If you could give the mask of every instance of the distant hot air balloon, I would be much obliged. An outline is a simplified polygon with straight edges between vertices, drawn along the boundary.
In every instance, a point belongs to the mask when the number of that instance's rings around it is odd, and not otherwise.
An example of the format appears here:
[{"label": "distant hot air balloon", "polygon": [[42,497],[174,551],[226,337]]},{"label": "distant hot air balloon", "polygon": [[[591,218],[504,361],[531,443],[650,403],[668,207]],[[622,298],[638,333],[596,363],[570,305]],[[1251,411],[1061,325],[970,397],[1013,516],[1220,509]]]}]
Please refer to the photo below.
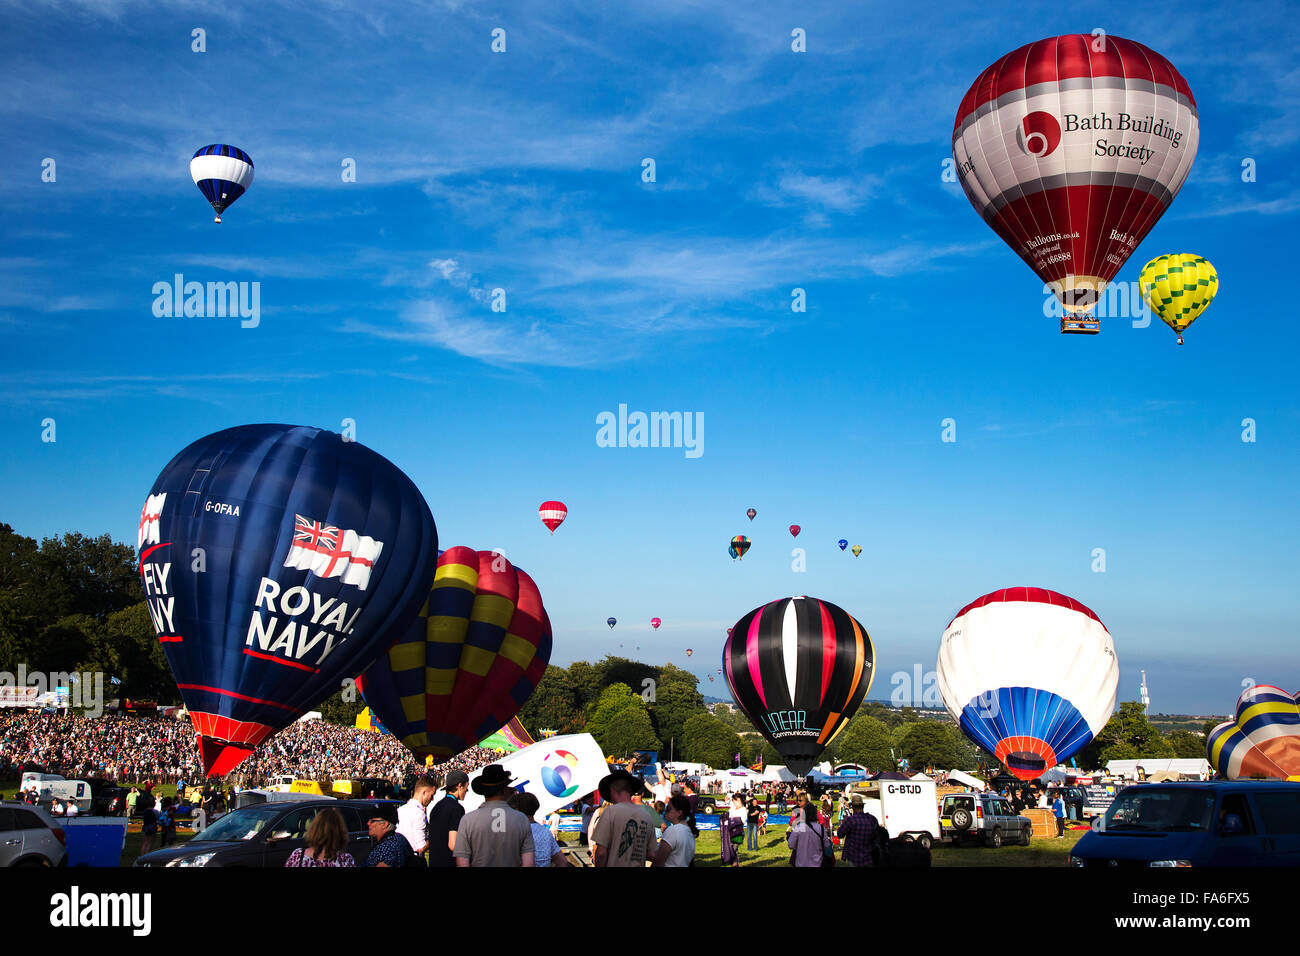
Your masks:
[{"label": "distant hot air balloon", "polygon": [[714,678],[713,675],[708,675],[708,679],[710,682],[714,682]]},{"label": "distant hot air balloon", "polygon": [[660,626],[662,622],[659,617],[654,617],[651,620],[652,629],[653,628],[657,630]]},{"label": "distant hot air balloon", "polygon": [[959,611],[943,633],[938,658],[938,687],[948,709],[967,736],[1001,761],[1013,775],[1026,780],[1035,779],[1084,748],[1107,723],[1114,709],[1119,673],[1113,641],[1096,614],[1073,598],[1042,588],[1017,587],[986,594]]},{"label": "distant hot air balloon", "polygon": [[254,167],[251,157],[239,148],[223,144],[213,144],[198,149],[190,163],[190,169],[193,180],[215,211],[215,222],[220,224],[223,211],[241,197],[253,181]]},{"label": "distant hot air balloon", "polygon": [[617,622],[616,618],[612,617],[607,618],[607,623],[611,630],[614,628]]},{"label": "distant hot air balloon", "polygon": [[1207,757],[1220,775],[1228,779],[1261,778],[1300,779],[1300,709],[1297,705],[1297,696],[1271,685],[1252,685],[1241,694],[1237,702],[1234,719],[1216,726],[1207,736]]},{"label": "distant hot air balloon", "polygon": [[553,533],[565,520],[567,516],[567,509],[563,502],[551,500],[542,503],[539,508],[539,515],[544,525]]},{"label": "distant hot air balloon", "polygon": [[689,657],[693,655],[693,649],[687,647],[686,651],[686,655]]},{"label": "distant hot air balloon", "polygon": [[529,698],[546,669],[552,646],[551,626],[539,592],[531,577],[497,553],[453,546],[441,554],[424,609],[402,636],[355,681],[368,706],[416,757],[448,758],[472,746],[508,723]]},{"label": "distant hot air balloon", "polygon": [[874,651],[869,634],[853,617],[831,603],[804,596],[776,600],[752,611],[739,620],[724,646],[723,663],[727,680],[735,701],[753,724],[780,753],[791,772],[800,777],[806,775],[830,741],[847,725],[870,687],[874,671]]},{"label": "distant hot air balloon", "polygon": [[[383,652],[414,621],[427,595],[437,551],[437,531],[427,505],[415,485],[393,464],[359,443],[317,428],[264,424],[230,428],[195,441],[174,457],[155,481],[141,513],[138,537],[140,575],[154,626],[196,732],[204,772],[211,777],[229,773],[260,744],[310,710]],[[193,554],[205,557],[196,570]]]},{"label": "distant hot air balloon", "polygon": [[1161,255],[1147,263],[1139,276],[1139,285],[1143,298],[1152,311],[1176,332],[1178,345],[1183,345],[1183,332],[1204,312],[1218,292],[1218,276],[1213,266],[1203,257],[1190,254]]},{"label": "distant hot air balloon", "polygon": [[855,557],[859,556],[862,552],[862,547],[858,545],[854,545],[851,550]]},{"label": "distant hot air balloon", "polygon": [[720,676],[723,672],[723,669],[721,668],[720,667],[717,671],[717,672]]},{"label": "distant hot air balloon", "polygon": [[841,551],[844,551],[848,547],[848,543],[847,539],[841,538],[837,543]]},{"label": "distant hot air balloon", "polygon": [[755,509],[749,508],[746,512],[748,519],[752,521],[756,516],[757,513]]},{"label": "distant hot air balloon", "polygon": [[744,555],[750,548],[752,543],[748,537],[743,535],[736,535],[731,540],[731,549],[735,551],[738,558],[743,559]]},{"label": "distant hot air balloon", "polygon": [[797,537],[801,530],[801,527],[798,525],[792,525],[788,527],[792,537]]},{"label": "distant hot air balloon", "polygon": [[1005,55],[978,76],[959,105],[953,132],[953,156],[966,196],[988,224],[1050,287],[1064,307],[1061,332],[1097,333],[1100,324],[1091,314],[1099,295],[1174,199],[1191,169],[1199,139],[1197,108],[1189,85],[1166,58],[1139,43],[1109,34],[1102,39],[1087,34],[1044,38]]},{"label": "distant hot air balloon", "polygon": [[728,547],[728,551],[729,555],[733,560],[739,558],[739,555],[735,548],[729,544]]}]

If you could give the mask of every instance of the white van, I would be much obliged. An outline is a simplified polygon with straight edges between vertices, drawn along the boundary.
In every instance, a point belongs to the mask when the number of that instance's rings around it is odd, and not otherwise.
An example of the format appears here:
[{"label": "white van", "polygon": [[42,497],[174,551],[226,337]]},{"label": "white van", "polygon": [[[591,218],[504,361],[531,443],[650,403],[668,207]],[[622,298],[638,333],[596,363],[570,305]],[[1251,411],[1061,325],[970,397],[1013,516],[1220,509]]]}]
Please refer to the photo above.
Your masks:
[{"label": "white van", "polygon": [[857,794],[864,798],[864,811],[873,816],[892,838],[909,837],[928,849],[934,841],[941,839],[936,786],[932,780],[877,780],[851,784],[846,790],[843,805],[846,812],[851,812],[850,798]]},{"label": "white van", "polygon": [[35,786],[39,789],[42,783],[48,781],[58,781],[66,779],[61,774],[49,774],[37,772],[24,772],[21,777],[20,794],[19,799],[21,799],[21,794],[26,792],[30,786]]},{"label": "white van", "polygon": [[61,803],[74,803],[80,812],[88,812],[92,809],[93,797],[91,785],[85,781],[60,779],[43,781],[38,784],[38,805],[49,807],[52,801],[56,799]]}]

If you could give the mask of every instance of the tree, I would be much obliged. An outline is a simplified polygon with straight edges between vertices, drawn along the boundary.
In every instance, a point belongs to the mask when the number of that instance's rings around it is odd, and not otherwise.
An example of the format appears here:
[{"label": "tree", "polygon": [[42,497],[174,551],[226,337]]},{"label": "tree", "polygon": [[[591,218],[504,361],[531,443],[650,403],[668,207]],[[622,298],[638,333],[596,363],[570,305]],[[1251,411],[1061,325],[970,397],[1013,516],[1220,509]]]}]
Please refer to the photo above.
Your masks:
[{"label": "tree", "polygon": [[576,705],[584,711],[597,700],[604,685],[603,671],[595,665],[585,661],[575,661],[568,669],[568,675],[576,695]]},{"label": "tree", "polygon": [[707,713],[701,713],[689,719],[684,726],[684,743],[682,750],[685,759],[690,762],[704,763],[715,769],[728,769],[734,766],[734,754],[741,752],[741,741],[738,734],[715,716]]},{"label": "tree", "polygon": [[1172,748],[1176,757],[1181,758],[1204,758],[1206,754],[1206,740],[1202,735],[1186,730],[1175,730],[1168,737],[1168,742]]},{"label": "tree", "polygon": [[706,712],[702,696],[696,688],[696,677],[668,664],[661,672],[650,709],[658,735],[666,747],[671,745],[675,753],[681,745],[686,722],[695,715]]},{"label": "tree", "polygon": [[[615,718],[625,710],[635,710],[644,715],[653,737],[653,725],[649,723],[649,717],[645,710],[645,703],[639,694],[635,694],[626,684],[616,683],[604,689],[595,703],[590,706],[585,729],[595,737],[607,754],[612,755],[622,753],[612,748],[609,736],[610,730],[615,724]],[[621,733],[631,726],[626,720],[618,724]]]},{"label": "tree", "polygon": [[1119,709],[1096,736],[1089,754],[1096,753],[1094,761],[1098,766],[1115,759],[1167,758],[1174,756],[1174,750],[1149,720],[1142,704],[1136,701],[1122,702]]},{"label": "tree", "polygon": [[655,733],[648,714],[644,708],[629,706],[616,712],[609,721],[601,742],[606,753],[611,755],[628,756],[638,749],[661,750],[661,744]]},{"label": "tree", "polygon": [[962,749],[955,735],[959,732],[950,725],[932,720],[921,720],[910,726],[901,741],[901,755],[908,759],[910,768],[917,770],[927,766],[953,768],[962,763]]},{"label": "tree", "polygon": [[553,665],[548,666],[537,686],[519,712],[519,720],[535,739],[541,739],[542,728],[552,729],[560,733],[570,733],[580,730],[585,722],[579,703],[578,691],[573,680],[565,669]]},{"label": "tree", "polygon": [[351,700],[344,700],[344,688],[340,687],[338,691],[315,706],[322,713],[322,719],[330,723],[351,727],[355,725],[356,718],[366,706],[359,693],[353,688],[349,688]]},{"label": "tree", "polygon": [[876,771],[894,769],[894,761],[891,755],[889,729],[882,721],[869,715],[859,714],[852,719],[839,737],[839,760],[857,763]]}]

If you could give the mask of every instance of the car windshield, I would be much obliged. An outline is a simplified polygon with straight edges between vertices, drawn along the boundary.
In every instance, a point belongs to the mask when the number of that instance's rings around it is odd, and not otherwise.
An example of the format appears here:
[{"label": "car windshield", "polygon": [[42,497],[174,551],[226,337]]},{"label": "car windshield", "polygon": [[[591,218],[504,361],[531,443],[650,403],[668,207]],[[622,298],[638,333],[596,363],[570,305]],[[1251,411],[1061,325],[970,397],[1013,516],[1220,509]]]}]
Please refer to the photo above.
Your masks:
[{"label": "car windshield", "polygon": [[973,810],[974,804],[974,798],[969,796],[947,796],[944,800],[944,812],[949,813],[958,808],[964,808],[968,810]]},{"label": "car windshield", "polygon": [[1138,830],[1158,831],[1193,830],[1210,830],[1215,799],[1213,793],[1202,789],[1139,786],[1124,791],[1115,800],[1105,814],[1103,829],[1107,831]]},{"label": "car windshield", "polygon": [[190,842],[217,841],[243,841],[252,839],[266,827],[268,823],[283,812],[283,806],[269,806],[264,805],[240,809],[223,816],[197,836]]}]

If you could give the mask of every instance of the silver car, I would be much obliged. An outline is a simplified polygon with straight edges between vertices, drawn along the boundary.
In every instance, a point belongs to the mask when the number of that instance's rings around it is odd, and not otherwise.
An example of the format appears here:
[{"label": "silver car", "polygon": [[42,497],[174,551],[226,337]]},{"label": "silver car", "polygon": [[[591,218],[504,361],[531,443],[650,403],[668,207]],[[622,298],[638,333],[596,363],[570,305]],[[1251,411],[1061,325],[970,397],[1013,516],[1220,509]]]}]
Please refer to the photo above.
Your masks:
[{"label": "silver car", "polygon": [[943,842],[957,845],[966,840],[982,841],[986,846],[999,847],[1009,841],[1028,847],[1032,834],[1032,821],[1016,813],[1007,799],[996,793],[962,793],[944,795],[940,811],[940,822]]},{"label": "silver car", "polygon": [[59,867],[66,866],[67,856],[64,831],[46,809],[17,802],[0,802],[0,866],[36,866]]}]

